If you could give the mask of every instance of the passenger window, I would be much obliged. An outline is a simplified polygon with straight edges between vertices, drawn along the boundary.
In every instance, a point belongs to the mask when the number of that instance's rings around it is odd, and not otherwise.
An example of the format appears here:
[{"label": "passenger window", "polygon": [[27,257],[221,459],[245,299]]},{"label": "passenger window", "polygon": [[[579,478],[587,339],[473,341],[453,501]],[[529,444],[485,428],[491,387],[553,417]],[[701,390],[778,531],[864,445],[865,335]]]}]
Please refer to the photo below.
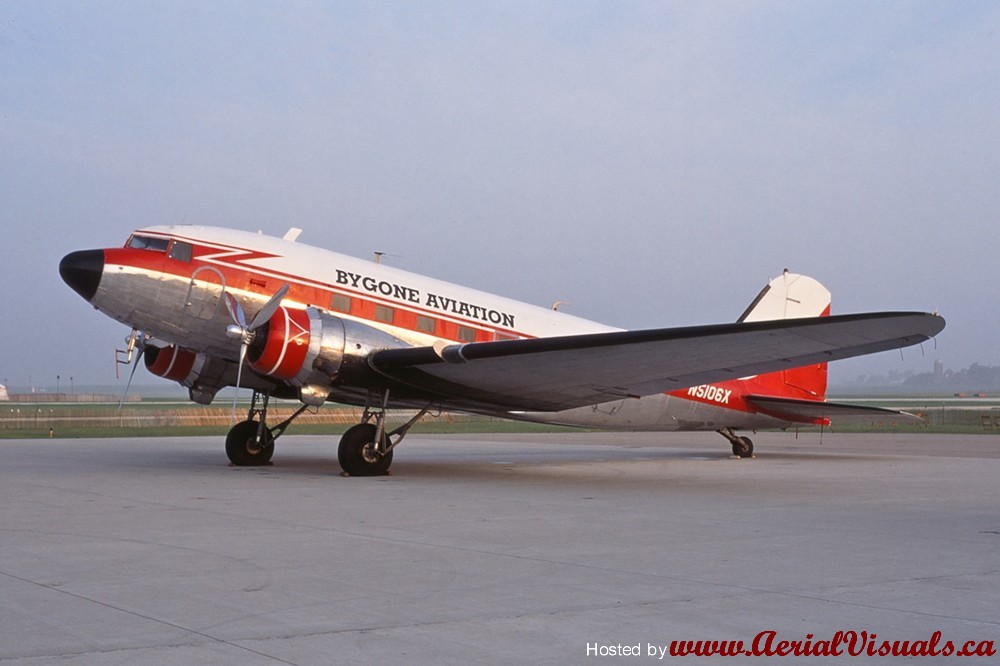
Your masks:
[{"label": "passenger window", "polygon": [[476,330],[470,327],[464,326],[458,326],[458,340],[465,342],[475,342],[476,338]]},{"label": "passenger window", "polygon": [[394,318],[394,310],[393,308],[377,304],[375,312],[375,319],[383,322],[392,323]]},{"label": "passenger window", "polygon": [[179,241],[174,241],[170,248],[169,254],[168,256],[172,259],[185,262],[190,262],[192,258],[192,245],[188,243]]},{"label": "passenger window", "polygon": [[349,313],[351,310],[351,297],[341,294],[333,294],[331,302],[332,309],[342,312]]},{"label": "passenger window", "polygon": [[433,318],[421,315],[418,315],[416,326],[418,331],[431,334],[435,333],[436,326],[436,322]]}]

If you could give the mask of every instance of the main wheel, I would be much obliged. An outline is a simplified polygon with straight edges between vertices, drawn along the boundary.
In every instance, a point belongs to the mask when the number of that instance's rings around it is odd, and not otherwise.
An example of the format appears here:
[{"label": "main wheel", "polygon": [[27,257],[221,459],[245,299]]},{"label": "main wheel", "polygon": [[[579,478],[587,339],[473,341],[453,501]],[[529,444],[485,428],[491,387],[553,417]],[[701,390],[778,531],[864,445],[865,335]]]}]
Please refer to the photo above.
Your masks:
[{"label": "main wheel", "polygon": [[261,466],[269,463],[274,451],[274,437],[270,431],[265,428],[259,442],[257,437],[259,422],[248,420],[236,424],[229,432],[226,439],[226,453],[232,463],[237,466]]},{"label": "main wheel", "polygon": [[383,455],[379,454],[375,446],[376,425],[367,423],[356,425],[347,430],[342,437],[338,449],[338,460],[343,470],[350,476],[378,476],[387,474],[394,453],[390,451]]},{"label": "main wheel", "polygon": [[738,437],[732,444],[732,449],[733,455],[743,458],[749,458],[753,456],[753,444],[749,437]]}]

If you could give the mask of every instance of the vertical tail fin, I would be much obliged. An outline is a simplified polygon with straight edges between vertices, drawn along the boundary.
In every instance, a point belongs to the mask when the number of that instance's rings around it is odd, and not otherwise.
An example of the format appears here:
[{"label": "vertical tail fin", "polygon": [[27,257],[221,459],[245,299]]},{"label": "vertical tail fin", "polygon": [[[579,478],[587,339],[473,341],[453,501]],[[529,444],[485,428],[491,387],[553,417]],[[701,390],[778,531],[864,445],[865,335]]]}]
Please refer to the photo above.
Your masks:
[{"label": "vertical tail fin", "polygon": [[831,294],[824,286],[814,279],[803,275],[791,273],[786,269],[782,274],[769,282],[737,321],[742,322],[764,321],[824,316],[830,315]]},{"label": "vertical tail fin", "polygon": [[[789,272],[786,268],[783,274],[771,280],[739,318],[738,322],[748,322],[826,316],[830,315],[831,294],[822,284],[810,277]],[[769,393],[780,396],[819,399],[825,398],[827,386],[827,363],[821,363],[755,377],[758,383],[767,387]]]}]

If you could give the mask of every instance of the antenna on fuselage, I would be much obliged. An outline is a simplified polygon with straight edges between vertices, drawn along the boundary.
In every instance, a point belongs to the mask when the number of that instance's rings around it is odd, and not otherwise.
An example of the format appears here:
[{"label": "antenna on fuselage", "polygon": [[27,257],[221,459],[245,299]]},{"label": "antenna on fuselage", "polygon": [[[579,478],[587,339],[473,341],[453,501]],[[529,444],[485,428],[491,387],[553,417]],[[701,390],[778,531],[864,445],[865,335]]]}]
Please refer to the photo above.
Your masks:
[{"label": "antenna on fuselage", "polygon": [[373,251],[373,263],[377,264],[381,264],[383,257],[400,257],[404,255],[400,255],[382,251]]}]

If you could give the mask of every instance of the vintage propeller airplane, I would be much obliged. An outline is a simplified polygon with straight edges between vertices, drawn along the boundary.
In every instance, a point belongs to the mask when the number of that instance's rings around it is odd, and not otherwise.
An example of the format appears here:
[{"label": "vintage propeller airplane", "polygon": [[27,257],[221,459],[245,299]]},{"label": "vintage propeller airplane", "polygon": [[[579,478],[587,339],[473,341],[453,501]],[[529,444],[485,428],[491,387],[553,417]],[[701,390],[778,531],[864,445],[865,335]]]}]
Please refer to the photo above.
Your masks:
[{"label": "vintage propeller airplane", "polygon": [[[303,410],[330,401],[364,407],[362,422],[349,429],[339,442],[338,459],[346,474],[361,476],[386,474],[395,450],[411,426],[430,409],[445,409],[561,424],[629,430],[717,430],[731,442],[734,455],[751,456],[752,442],[734,431],[828,423],[828,418],[881,415],[906,418],[904,413],[825,402],[826,362],[917,344],[941,332],[946,322],[935,313],[893,312],[829,316],[830,293],[812,278],[786,272],[769,283],[736,324],[628,331],[298,243],[299,229],[292,229],[282,238],[206,226],[157,226],[134,231],[123,247],[72,252],[58,266],[63,280],[98,310],[131,327],[126,362],[137,353],[151,373],[183,384],[194,402],[209,405],[224,386],[253,390],[248,416],[229,431],[225,452],[235,466],[268,464],[276,440]],[[298,399],[303,406],[275,427],[266,422],[270,397]],[[418,409],[413,418],[389,433],[385,422],[387,408]]]}]

